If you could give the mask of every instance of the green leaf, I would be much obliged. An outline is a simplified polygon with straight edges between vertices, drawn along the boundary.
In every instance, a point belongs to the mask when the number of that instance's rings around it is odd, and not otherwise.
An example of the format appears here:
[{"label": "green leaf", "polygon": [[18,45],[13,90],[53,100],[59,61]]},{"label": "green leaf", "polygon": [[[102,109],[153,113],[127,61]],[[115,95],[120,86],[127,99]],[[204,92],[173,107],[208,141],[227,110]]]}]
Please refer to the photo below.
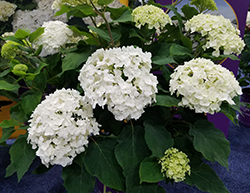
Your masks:
[{"label": "green leaf", "polygon": [[2,39],[6,41],[7,40],[8,40],[18,43],[25,46],[25,43],[21,40],[17,38],[14,36],[10,36]]},{"label": "green leaf", "polygon": [[141,164],[140,165],[139,173],[140,179],[140,183],[144,182],[151,183],[158,183],[160,181],[164,180],[164,178],[161,172],[161,166],[156,158],[145,158]]},{"label": "green leaf", "polygon": [[0,90],[4,90],[11,91],[18,90],[20,86],[17,84],[11,84],[3,80],[0,80]]},{"label": "green leaf", "polygon": [[48,64],[41,62],[40,61],[39,66],[34,73],[27,73],[26,78],[28,80],[34,80],[34,78],[37,77],[35,76],[39,74],[44,67],[48,66]]},{"label": "green leaf", "polygon": [[2,143],[10,137],[15,131],[14,127],[9,127],[7,128],[3,128],[2,131],[3,132],[0,140],[0,145]]},{"label": "green leaf", "polygon": [[21,51],[27,52],[26,55],[27,53],[30,54],[32,53],[31,49],[28,48],[21,45],[17,45],[18,49]]},{"label": "green leaf", "polygon": [[235,124],[237,122],[236,115],[236,111],[241,112],[239,106],[240,108],[239,101],[238,99],[238,103],[237,101],[236,105],[230,105],[229,103],[225,102],[222,103],[220,107],[221,108],[220,112],[224,114],[226,116]]},{"label": "green leaf", "polygon": [[[97,28],[90,26],[87,27],[94,32],[96,32],[101,37],[108,42],[112,41],[111,40],[109,35],[108,30],[104,29],[106,30],[98,28]],[[114,41],[116,41],[120,39],[121,37],[121,33],[117,30],[113,29],[111,32],[112,37]]]},{"label": "green leaf", "polygon": [[167,82],[170,81],[171,77],[169,76],[174,72],[171,71],[169,66],[164,65],[162,66],[161,67],[161,71],[164,77]]},{"label": "green leaf", "polygon": [[7,69],[3,71],[0,73],[0,78],[4,77],[5,76],[10,73],[10,69]]},{"label": "green leaf", "polygon": [[170,49],[173,44],[167,43],[161,43],[163,44],[158,44],[156,48],[155,46],[152,51],[153,52],[152,63],[160,65],[165,65],[171,63],[176,63],[176,61],[172,58],[174,57],[170,55]]},{"label": "green leaf", "polygon": [[187,47],[191,52],[192,50],[193,44],[190,38],[187,37],[182,34],[181,35],[181,40],[184,46]]},{"label": "green leaf", "polygon": [[71,11],[71,7],[65,4],[62,4],[60,8],[62,8],[60,10],[55,13],[54,17],[61,15],[65,13],[69,13],[67,12]]},{"label": "green leaf", "polygon": [[4,120],[0,123],[0,127],[5,128],[14,127],[15,126],[19,126],[20,124],[21,123],[14,119],[10,119],[8,120]]},{"label": "green leaf", "polygon": [[235,55],[231,54],[233,55],[219,55],[222,57],[226,58],[230,58],[232,60],[236,61],[240,61],[239,57]]},{"label": "green leaf", "polygon": [[107,5],[113,2],[115,0],[98,0],[98,2],[97,3],[102,6]]},{"label": "green leaf", "polygon": [[95,142],[89,143],[89,145],[86,151],[86,154],[84,158],[84,164],[88,172],[92,175],[97,177],[101,182],[107,186],[116,190],[123,191],[124,191],[125,187],[124,186],[124,177],[122,173],[122,169],[120,165],[118,163],[115,157],[114,149],[117,144],[117,142],[115,138],[98,138]]},{"label": "green leaf", "polygon": [[34,174],[42,174],[47,172],[54,166],[49,165],[49,167],[47,167],[43,164],[42,163],[31,173]]},{"label": "green leaf", "polygon": [[166,150],[174,145],[174,143],[173,139],[171,135],[166,128],[160,125],[156,125],[158,124],[152,120],[148,120],[144,122],[145,132],[145,139],[147,144],[149,148],[152,152],[152,156],[150,157],[155,157],[162,158],[164,155],[164,153]]},{"label": "green leaf", "polygon": [[42,51],[43,47],[43,45],[39,45],[38,49],[37,49],[33,55],[34,56],[39,56]]},{"label": "green leaf", "polygon": [[155,31],[154,29],[152,30],[148,30],[147,33],[148,31],[147,35],[146,35],[142,33],[143,29],[144,29],[146,28],[137,29],[133,29],[133,28],[129,30],[129,38],[139,38],[141,42],[142,41],[144,43],[149,42],[150,40],[148,35],[150,32],[151,31]]},{"label": "green leaf", "polygon": [[144,130],[142,127],[138,126],[133,127],[129,126],[126,126],[122,131],[118,138],[118,140],[119,144],[116,146],[115,151],[115,155],[118,162],[122,167],[124,171],[123,173],[125,177],[126,176],[127,176],[130,169],[132,165],[137,164],[144,160],[145,158],[151,154],[148,148],[144,138]]},{"label": "green leaf", "polygon": [[250,48],[250,34],[245,34],[244,36],[244,40],[247,46]]},{"label": "green leaf", "polygon": [[23,175],[27,172],[29,168],[36,156],[35,151],[35,149],[34,151],[29,143],[28,145],[26,138],[27,138],[27,134],[25,135],[20,135],[11,147],[9,152],[11,157],[11,164],[7,167],[6,172],[6,176],[4,177],[8,177],[10,176],[14,173],[17,172],[18,182],[20,181]]},{"label": "green leaf", "polygon": [[86,62],[86,61],[92,52],[91,50],[86,50],[85,52],[81,53],[74,52],[70,53],[68,53],[65,57],[62,62],[62,73],[66,71],[73,70],[77,69],[79,66],[85,62]]},{"label": "green leaf", "polygon": [[182,12],[185,16],[187,20],[191,19],[192,17],[199,14],[198,10],[197,10],[193,7],[192,7],[187,4],[185,5],[181,8]]},{"label": "green leaf", "polygon": [[124,6],[117,8],[112,8],[107,6],[106,11],[110,12],[110,16],[112,20],[116,20],[122,16],[127,10],[131,10],[131,8],[129,7]]},{"label": "green leaf", "polygon": [[41,27],[37,28],[37,30],[35,32],[31,33],[29,37],[29,41],[32,43],[35,39],[44,33],[44,27]]},{"label": "green leaf", "polygon": [[215,128],[213,123],[210,122],[206,120],[198,120],[195,124],[190,126],[190,129],[189,134],[193,136],[194,136],[194,148],[199,152],[201,152],[205,159],[206,159],[210,161],[216,161],[221,165],[227,168],[228,170],[228,160],[230,152],[230,148],[229,141],[226,139],[224,134],[220,130]]},{"label": "green leaf", "polygon": [[42,91],[46,88],[46,80],[47,82],[46,75],[43,73],[38,74],[34,79],[33,82],[33,86],[38,89]]},{"label": "green leaf", "polygon": [[152,59],[152,63],[159,65],[164,65],[173,63],[177,63],[173,58],[172,56],[164,56],[166,57],[162,56],[164,57],[160,56],[154,56]]},{"label": "green leaf", "polygon": [[156,95],[156,104],[155,102],[154,106],[160,106],[169,107],[178,106],[178,105],[180,101],[180,100],[172,96],[168,95],[164,95],[160,94],[162,95]]},{"label": "green leaf", "polygon": [[183,24],[182,17],[180,13],[178,13],[177,8],[170,4],[170,5],[163,6],[169,9],[174,12],[175,15],[178,21],[179,27],[179,31],[182,33]]},{"label": "green leaf", "polygon": [[76,157],[72,165],[68,166],[63,168],[62,173],[62,177],[64,180],[64,186],[66,189],[68,193],[80,193],[78,192],[85,193],[89,193],[93,191],[95,184],[95,178],[90,174],[89,174],[84,165],[82,162],[82,158],[81,160],[82,155],[81,154],[77,157]]},{"label": "green leaf", "polygon": [[187,55],[191,56],[191,52],[190,49],[187,48],[178,44],[172,44],[170,48],[170,55],[179,55],[177,56],[183,55]]},{"label": "green leaf", "polygon": [[31,34],[25,30],[21,29],[18,29],[15,34],[15,37],[19,39],[25,39]]},{"label": "green leaf", "polygon": [[186,175],[186,178],[184,182],[191,186],[195,185],[198,188],[202,191],[206,192],[215,193],[229,193],[225,186],[218,176],[216,174],[213,169],[212,169],[206,164],[202,164],[195,167],[192,167],[191,175],[190,176]]},{"label": "green leaf", "polygon": [[83,4],[84,5],[79,5],[74,8],[77,9],[83,13],[86,17],[89,16],[96,16],[96,14],[92,6],[91,5]]},{"label": "green leaf", "polygon": [[133,21],[132,18],[132,14],[130,13],[132,13],[131,9],[129,9],[125,10],[125,12],[117,19],[112,21],[112,23],[117,23],[120,22],[118,23],[132,22]]},{"label": "green leaf", "polygon": [[129,174],[126,179],[126,183],[127,191],[125,192],[132,193],[165,193],[165,190],[156,183],[140,183],[139,172],[139,165],[135,165],[130,169]]},{"label": "green leaf", "polygon": [[30,115],[32,112],[37,106],[40,102],[42,97],[42,93],[40,92],[36,92],[33,94],[28,95],[23,98],[22,97],[21,105],[26,115]]},{"label": "green leaf", "polygon": [[15,106],[11,107],[10,111],[11,115],[11,118],[14,119],[15,119],[22,123],[25,122],[27,122],[29,118],[25,113],[21,105],[21,102],[18,102]]}]

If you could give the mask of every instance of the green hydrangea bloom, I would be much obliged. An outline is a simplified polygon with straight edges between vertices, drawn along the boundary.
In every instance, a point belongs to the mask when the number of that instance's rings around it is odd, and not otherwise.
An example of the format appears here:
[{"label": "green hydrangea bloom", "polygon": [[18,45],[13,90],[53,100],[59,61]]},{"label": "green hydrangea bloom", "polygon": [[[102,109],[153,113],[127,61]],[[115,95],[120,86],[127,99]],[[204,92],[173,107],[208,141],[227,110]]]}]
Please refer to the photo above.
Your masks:
[{"label": "green hydrangea bloom", "polygon": [[134,9],[132,13],[133,19],[134,23],[135,21],[135,26],[140,29],[141,27],[147,25],[149,29],[151,29],[155,28],[156,30],[163,29],[168,23],[172,24],[171,20],[168,15],[163,10],[158,7],[151,5],[143,5],[145,6],[140,6]]},{"label": "green hydrangea bloom", "polygon": [[185,176],[187,172],[189,176],[191,172],[191,169],[189,165],[188,164],[190,161],[185,153],[182,152],[175,148],[169,148],[169,149],[165,151],[165,153],[164,157],[160,159],[159,163],[161,164],[161,172],[165,178],[166,177],[172,179],[176,182],[179,182],[185,180]]},{"label": "green hydrangea bloom", "polygon": [[26,75],[27,70],[28,72],[28,67],[24,64],[18,64],[16,65],[15,65],[12,71],[15,75],[19,76],[23,76]]},{"label": "green hydrangea bloom", "polygon": [[13,69],[19,71],[27,72],[28,68],[27,65],[23,64],[19,64],[15,65]]},{"label": "green hydrangea bloom", "polygon": [[[51,8],[54,9],[60,9],[63,4],[69,5],[74,7],[75,6],[85,4],[91,5],[90,0],[55,0],[53,3]],[[94,5],[99,5],[97,4],[98,0],[92,0],[92,1]]]},{"label": "green hydrangea bloom", "polygon": [[196,6],[196,7],[200,12],[200,13],[204,11],[209,10],[213,11],[218,10],[218,9],[214,0],[191,0],[191,3],[189,4]]},{"label": "green hydrangea bloom", "polygon": [[7,41],[2,47],[1,51],[1,55],[2,57],[7,59],[11,59],[16,57],[16,55],[18,55],[20,51],[18,47],[19,44],[20,46],[20,44],[13,41]]}]

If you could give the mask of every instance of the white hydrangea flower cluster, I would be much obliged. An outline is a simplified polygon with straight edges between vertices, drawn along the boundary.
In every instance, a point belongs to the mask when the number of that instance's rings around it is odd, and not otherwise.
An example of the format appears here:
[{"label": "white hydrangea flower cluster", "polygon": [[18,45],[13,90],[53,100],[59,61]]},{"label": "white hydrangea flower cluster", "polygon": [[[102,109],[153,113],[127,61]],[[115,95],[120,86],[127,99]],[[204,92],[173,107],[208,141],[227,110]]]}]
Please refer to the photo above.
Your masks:
[{"label": "white hydrangea flower cluster", "polygon": [[246,21],[246,25],[250,25],[250,11],[248,11]]},{"label": "white hydrangea flower cluster", "polygon": [[143,52],[141,48],[137,47],[129,46],[128,47],[116,48],[105,50],[103,49],[99,49],[90,56],[81,70],[78,78],[86,96],[89,98],[94,109],[97,104],[103,107],[107,105],[110,112],[114,114],[116,120],[133,119],[138,119],[144,111],[145,106],[155,101],[155,94],[158,92],[156,87],[158,82],[155,76],[150,73],[151,65],[151,53]]},{"label": "white hydrangea flower cluster", "polygon": [[[12,36],[16,35],[12,32],[6,32],[1,35],[4,39],[5,38],[11,36]],[[8,41],[8,40],[7,39],[7,41]]]},{"label": "white hydrangea flower cluster", "polygon": [[23,10],[25,11],[20,10],[16,11],[16,12],[13,17],[13,21],[12,24],[14,33],[18,29],[26,28],[27,29],[31,30],[31,32],[34,32],[37,28],[42,26],[44,22],[50,21],[57,20],[64,22],[68,21],[67,20],[67,15],[65,14],[59,15],[61,16],[54,17],[56,11],[51,9],[51,6],[53,2],[53,0],[35,0],[37,3],[37,8],[33,10]]},{"label": "white hydrangea flower cluster", "polygon": [[140,29],[141,27],[142,26],[147,25],[149,29],[151,29],[155,28],[159,34],[159,29],[163,29],[169,22],[172,26],[172,22],[169,16],[163,10],[158,7],[151,5],[143,5],[145,6],[140,6],[136,8],[132,11],[133,21],[136,23],[135,26]]},{"label": "white hydrangea flower cluster", "polygon": [[[14,33],[12,32],[6,32],[2,34],[1,37],[4,38],[11,36],[14,36]],[[1,47],[8,41],[10,40],[5,41],[0,38],[0,47]]]},{"label": "white hydrangea flower cluster", "polygon": [[99,125],[93,117],[93,111],[91,106],[84,97],[81,96],[78,91],[69,89],[56,90],[53,94],[48,95],[36,108],[31,116],[30,122],[30,126],[28,129],[29,134],[27,139],[34,149],[38,148],[35,154],[40,157],[43,164],[47,166],[56,164],[61,165],[64,167],[71,164],[76,155],[84,151],[88,144],[88,135],[99,135]]},{"label": "white hydrangea flower cluster", "polygon": [[[57,10],[60,9],[63,4],[64,4],[74,7],[78,5],[87,4],[91,5],[90,0],[55,0],[52,5],[51,7],[53,10]],[[97,4],[98,0],[92,0],[92,1],[94,5],[99,5]]]},{"label": "white hydrangea flower cluster", "polygon": [[72,42],[73,31],[70,29],[69,29],[67,24],[60,21],[51,21],[47,22],[43,22],[45,23],[41,26],[45,28],[43,34],[34,40],[34,42],[33,42],[35,46],[43,45],[43,50],[46,52],[41,55],[45,55],[52,54],[59,52],[61,47],[65,46],[68,43],[72,43],[71,40]]},{"label": "white hydrangea flower cluster", "polygon": [[191,169],[189,165],[190,160],[189,160],[187,155],[181,151],[175,148],[169,148],[169,149],[165,151],[165,153],[164,157],[160,159],[159,163],[161,164],[161,171],[164,177],[166,177],[172,179],[176,182],[184,181],[185,180],[186,172],[189,176],[191,173]]},{"label": "white hydrangea flower cluster", "polygon": [[17,7],[15,4],[7,2],[8,1],[0,1],[0,21],[4,22],[7,21],[8,21],[9,17],[15,13],[15,10]]},{"label": "white hydrangea flower cluster", "polygon": [[239,55],[243,49],[245,45],[243,40],[239,37],[240,31],[233,26],[229,19],[224,18],[221,14],[220,16],[208,14],[204,14],[200,14],[195,16],[189,20],[185,23],[185,28],[187,31],[191,30],[191,33],[196,32],[200,32],[202,36],[202,37],[206,37],[207,42],[206,43],[203,47],[204,50],[211,48],[215,49],[214,50],[212,54],[213,56],[218,57],[219,57],[220,53],[220,49],[221,47],[224,51],[224,55],[228,55],[234,53]]},{"label": "white hydrangea flower cluster", "polygon": [[202,58],[197,58],[185,63],[179,66],[175,69],[173,74],[171,74],[170,87],[171,95],[177,90],[177,96],[181,95],[182,99],[178,106],[188,107],[195,110],[196,113],[207,113],[214,114],[214,112],[220,111],[220,106],[223,101],[227,102],[232,105],[236,103],[232,100],[236,95],[242,95],[242,90],[234,76],[229,70],[219,65],[214,64],[211,60]]}]

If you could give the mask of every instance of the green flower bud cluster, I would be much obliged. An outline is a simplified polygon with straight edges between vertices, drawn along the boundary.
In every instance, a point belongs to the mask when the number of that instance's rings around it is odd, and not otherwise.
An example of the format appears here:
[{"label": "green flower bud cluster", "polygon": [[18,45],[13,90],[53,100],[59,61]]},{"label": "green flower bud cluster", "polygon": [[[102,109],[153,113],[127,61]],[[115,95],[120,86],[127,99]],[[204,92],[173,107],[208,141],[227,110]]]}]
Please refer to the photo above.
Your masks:
[{"label": "green flower bud cluster", "polygon": [[169,148],[169,149],[165,151],[165,153],[164,157],[160,159],[159,163],[161,164],[161,172],[165,178],[166,177],[172,179],[176,182],[179,182],[185,180],[185,176],[187,172],[189,176],[191,172],[191,169],[189,165],[188,164],[190,161],[185,153],[182,152],[175,148]]},{"label": "green flower bud cluster", "polygon": [[19,64],[15,65],[12,71],[15,75],[19,76],[23,76],[27,74],[25,73],[29,70],[28,69],[27,65],[23,64]]},{"label": "green flower bud cluster", "polygon": [[16,65],[15,65],[13,69],[19,71],[27,72],[28,68],[25,64],[18,64]]},{"label": "green flower bud cluster", "polygon": [[20,45],[19,43],[12,41],[7,41],[2,47],[1,52],[1,56],[4,58],[8,59],[12,59],[16,57],[16,55],[18,55],[20,51],[18,47],[18,45]]},{"label": "green flower bud cluster", "polygon": [[134,22],[136,23],[135,26],[140,29],[141,27],[147,25],[149,30],[154,28],[159,31],[159,29],[163,29],[168,23],[172,25],[172,22],[170,18],[161,8],[151,5],[143,5],[145,6],[140,6],[134,9],[132,13],[133,19]]}]

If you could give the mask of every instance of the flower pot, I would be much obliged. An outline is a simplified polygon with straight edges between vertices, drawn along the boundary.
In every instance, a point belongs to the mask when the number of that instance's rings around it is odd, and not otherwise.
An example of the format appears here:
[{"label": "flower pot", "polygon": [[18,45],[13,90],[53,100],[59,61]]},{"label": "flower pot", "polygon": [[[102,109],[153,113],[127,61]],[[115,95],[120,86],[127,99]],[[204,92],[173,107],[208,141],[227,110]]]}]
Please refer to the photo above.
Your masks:
[{"label": "flower pot", "polygon": [[[10,119],[10,108],[16,104],[17,103],[11,100],[6,97],[2,96],[0,96],[0,102],[4,103],[0,105],[6,104],[8,105],[1,106],[0,109],[1,110],[0,113],[0,122],[1,122],[6,119],[6,120]],[[17,130],[9,137],[12,138],[17,138],[19,135],[24,134],[27,132],[24,130]],[[2,136],[2,129],[0,126],[0,139]],[[15,129],[17,129],[16,127]]]},{"label": "flower pot", "polygon": [[[240,123],[245,126],[248,127],[250,127],[250,108],[249,108],[245,106],[241,106],[240,109],[242,113],[243,114],[239,114],[238,118]],[[241,102],[250,103],[250,88],[244,88],[243,90],[243,94],[241,96],[240,102],[241,100]]]}]

